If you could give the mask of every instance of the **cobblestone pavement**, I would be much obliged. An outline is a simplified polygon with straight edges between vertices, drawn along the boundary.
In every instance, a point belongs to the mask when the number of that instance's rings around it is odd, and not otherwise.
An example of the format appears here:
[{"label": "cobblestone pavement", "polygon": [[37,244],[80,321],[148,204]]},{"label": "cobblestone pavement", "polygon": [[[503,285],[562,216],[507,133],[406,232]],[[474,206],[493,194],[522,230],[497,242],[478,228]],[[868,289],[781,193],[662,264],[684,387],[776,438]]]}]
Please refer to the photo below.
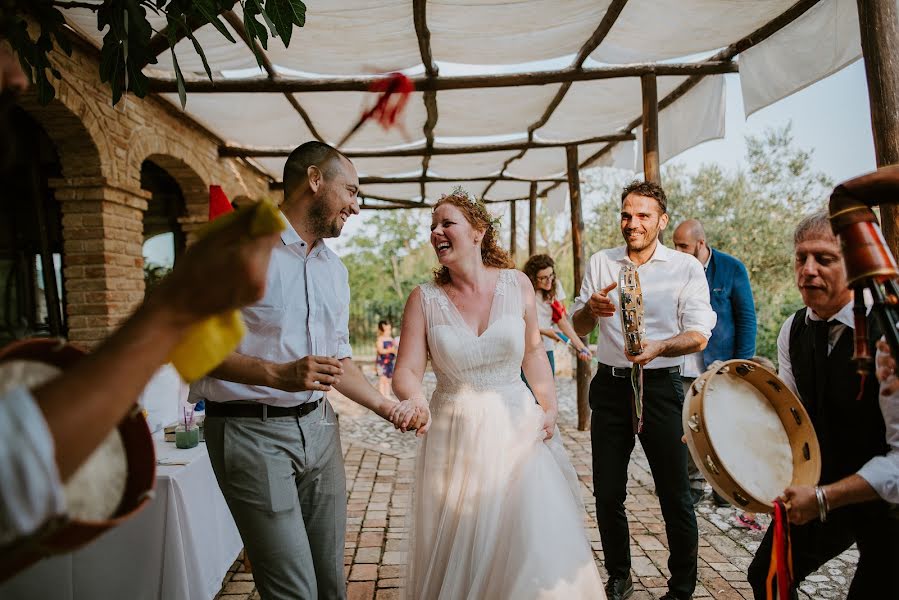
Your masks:
[{"label": "cobblestone pavement", "polygon": [[[398,433],[387,423],[342,396],[331,399],[339,416],[347,476],[348,514],[345,560],[349,600],[390,600],[399,598],[405,557],[404,546],[407,537],[406,516],[410,506],[416,437]],[[714,507],[708,493],[696,509],[700,533],[699,581],[694,597],[730,600],[752,599],[752,595],[746,580],[746,572],[763,533],[734,527],[735,509]],[[630,466],[626,507],[631,536],[632,570],[635,586],[634,600],[657,599],[667,591],[667,540],[647,461],[638,442]],[[572,379],[560,378],[557,383],[560,399],[560,427],[564,442],[582,483],[582,493],[586,510],[585,523],[603,578],[602,552],[595,520],[592,486],[590,434],[576,430],[575,386]],[[806,580],[801,587],[800,599],[844,599],[859,556],[854,546]],[[256,600],[260,597],[253,586],[252,577],[239,557],[224,580],[222,589],[216,600]],[[434,384],[431,373],[425,382],[429,393]],[[765,515],[758,519],[766,527],[770,521]]]}]

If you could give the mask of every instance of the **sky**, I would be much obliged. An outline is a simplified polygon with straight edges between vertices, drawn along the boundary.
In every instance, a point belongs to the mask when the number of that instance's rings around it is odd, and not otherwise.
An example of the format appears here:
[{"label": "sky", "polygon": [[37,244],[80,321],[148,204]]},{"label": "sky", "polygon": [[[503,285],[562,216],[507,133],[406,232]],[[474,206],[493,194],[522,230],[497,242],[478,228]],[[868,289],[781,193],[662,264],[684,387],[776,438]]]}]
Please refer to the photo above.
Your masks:
[{"label": "sky", "polygon": [[[745,153],[745,136],[761,134],[770,128],[779,128],[791,123],[795,145],[813,153],[811,159],[814,169],[826,173],[835,183],[875,169],[875,160],[863,60],[859,60],[837,73],[745,118],[738,74],[726,74],[726,134],[723,139],[709,141],[688,150],[668,161],[685,165],[688,170],[696,170],[704,163],[716,163],[727,169],[737,169],[743,164]],[[145,254],[155,263],[172,264],[171,238],[157,236],[145,244]],[[362,230],[368,211],[348,220],[340,238],[330,241],[329,245],[340,254],[345,251],[347,240]]]}]

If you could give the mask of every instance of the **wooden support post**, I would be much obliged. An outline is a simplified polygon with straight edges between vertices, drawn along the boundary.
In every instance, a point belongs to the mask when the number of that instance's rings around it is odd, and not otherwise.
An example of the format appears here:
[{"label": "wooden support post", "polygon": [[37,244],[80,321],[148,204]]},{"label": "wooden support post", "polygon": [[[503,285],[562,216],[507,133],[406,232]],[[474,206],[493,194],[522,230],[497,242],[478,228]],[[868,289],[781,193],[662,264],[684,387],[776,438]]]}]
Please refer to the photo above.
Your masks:
[{"label": "wooden support post", "polygon": [[529,206],[529,218],[528,241],[528,257],[533,256],[536,252],[536,212],[537,208],[536,204],[537,196],[537,183],[533,181],[530,185]]},{"label": "wooden support post", "polygon": [[[577,146],[567,146],[566,150],[572,231],[573,261],[574,282],[572,298],[576,297],[583,279],[585,264],[583,236],[584,228],[580,188]],[[590,416],[589,397],[590,367],[582,361],[576,360],[576,373],[578,420],[578,430],[585,431],[589,428]]]},{"label": "wooden support post", "polygon": [[644,177],[645,181],[661,184],[660,171],[658,137],[658,97],[656,76],[652,74],[641,75],[642,102],[643,114],[642,122]]},{"label": "wooden support post", "polygon": [[517,237],[517,219],[516,208],[517,202],[513,199],[510,203],[510,255],[514,264],[516,259]]},{"label": "wooden support post", "polygon": [[[877,167],[899,163],[899,10],[893,0],[857,0],[861,42],[865,65]],[[882,230],[887,243],[894,256],[899,256],[899,207],[893,204],[881,205]]]}]

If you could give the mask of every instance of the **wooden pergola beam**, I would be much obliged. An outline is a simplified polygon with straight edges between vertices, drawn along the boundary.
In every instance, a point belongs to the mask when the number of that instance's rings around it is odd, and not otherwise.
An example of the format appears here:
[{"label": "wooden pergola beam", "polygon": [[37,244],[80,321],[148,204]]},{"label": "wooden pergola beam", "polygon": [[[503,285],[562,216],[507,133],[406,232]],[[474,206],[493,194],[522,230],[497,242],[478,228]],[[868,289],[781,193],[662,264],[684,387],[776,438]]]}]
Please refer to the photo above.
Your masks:
[{"label": "wooden pergola beam", "polygon": [[[433,57],[430,45],[430,32],[427,25],[426,10],[426,0],[413,0],[413,20],[419,47],[421,59],[425,68],[426,78],[433,79],[438,76],[438,69]],[[424,178],[427,177],[429,164],[431,157],[430,151],[434,144],[434,131],[438,117],[436,91],[430,90],[423,93],[423,99],[427,116],[423,129],[425,140],[425,150],[422,160],[422,165],[420,189],[420,194],[423,199],[426,195]]]},{"label": "wooden pergola beam", "polygon": [[[238,34],[248,47],[261,57],[263,63],[263,67],[267,74],[270,81],[277,81],[279,76],[273,64],[268,56],[258,42],[250,40],[243,23],[238,15],[232,10],[227,10],[222,15],[225,19]],[[284,93],[284,97],[292,106],[304,122],[312,135],[319,141],[324,142],[324,140],[315,128],[311,118],[299,102],[292,94]]]},{"label": "wooden pergola beam", "polygon": [[[417,91],[429,91],[548,85],[558,83],[598,80],[641,76],[645,74],[654,74],[658,76],[695,76],[738,72],[738,65],[730,61],[717,61],[713,60],[693,63],[648,63],[590,68],[568,68],[559,70],[522,73],[436,77],[411,77]],[[228,79],[190,79],[185,81],[186,93],[291,93],[369,91],[369,86],[381,78],[371,76],[346,78],[280,78],[274,81],[264,78]],[[177,83],[175,79],[163,78],[148,78],[148,90],[153,93],[177,93]]]},{"label": "wooden pergola beam", "polygon": [[656,76],[650,75],[644,75],[641,79],[642,109],[643,113],[642,121],[644,178],[647,181],[661,185],[659,151],[659,108]]},{"label": "wooden pergola beam", "polygon": [[[708,61],[731,61],[740,53],[760,43],[779,31],[800,17],[821,0],[800,0],[788,9],[764,25],[712,56]],[[681,97],[701,81],[704,75],[693,75],[658,102],[659,110],[662,110]],[[617,142],[611,142],[580,163],[580,168],[586,168],[611,150]],[[625,129],[630,131],[642,124],[642,116],[633,120]],[[544,194],[553,189],[560,184],[554,184],[543,190]]]},{"label": "wooden pergola beam", "polygon": [[[606,37],[626,4],[628,0],[613,0],[605,12],[597,28],[579,50],[571,66],[572,69],[581,69],[585,60],[599,45]],[[556,109],[561,103],[573,83],[569,81],[564,83],[560,88],[545,110],[542,116],[528,127],[528,141],[532,141],[534,132],[547,123]],[[529,149],[522,149],[518,154],[505,161],[500,172],[505,173],[506,168],[516,160],[524,156]],[[485,192],[489,191],[492,184],[486,188]]]},{"label": "wooden pergola beam", "polygon": [[[563,148],[570,145],[581,145],[617,141],[631,141],[637,138],[631,133],[618,133],[564,142],[527,141],[490,144],[450,146],[434,146],[430,150],[426,147],[403,148],[379,150],[345,150],[341,152],[350,158],[373,158],[426,156],[429,152],[432,156],[443,155],[451,155],[507,151],[541,148]],[[276,148],[242,147],[223,145],[219,147],[219,157],[286,157],[292,152],[293,147]]]},{"label": "wooden pergola beam", "polygon": [[360,185],[373,184],[425,183],[477,182],[486,182],[499,181],[528,183],[535,182],[546,182],[553,183],[566,182],[565,178],[560,177],[538,178],[533,179],[499,175],[489,176],[458,177],[426,176],[415,175],[411,176],[363,176],[359,177]]},{"label": "wooden pergola beam", "polygon": [[533,181],[530,185],[529,202],[529,210],[528,241],[528,257],[533,256],[536,252],[536,212],[537,208],[536,204],[537,198],[537,183]]},{"label": "wooden pergola beam", "polygon": [[[877,167],[899,163],[899,22],[899,12],[893,0],[857,0],[861,43],[865,66],[876,161]],[[880,208],[884,238],[894,256],[899,256],[899,213],[895,204],[883,204]]]},{"label": "wooden pergola beam", "polygon": [[[359,176],[360,185],[382,184],[433,183],[478,182],[486,182],[501,181],[527,183],[535,182],[558,183],[564,183],[567,179],[558,177],[535,179],[530,179],[507,176],[498,176],[464,177],[460,178],[432,176],[422,177],[418,175],[411,176]],[[271,190],[283,189],[283,181],[271,181],[270,186]],[[361,191],[359,195],[365,195]],[[519,200],[526,198],[515,198]]]},{"label": "wooden pergola beam", "polygon": [[[569,145],[566,150],[570,204],[573,259],[574,289],[571,297],[576,297],[585,271],[584,230],[578,160],[578,147]],[[578,427],[578,431],[586,431],[590,424],[590,409],[589,402],[590,366],[577,359],[576,376]]]}]

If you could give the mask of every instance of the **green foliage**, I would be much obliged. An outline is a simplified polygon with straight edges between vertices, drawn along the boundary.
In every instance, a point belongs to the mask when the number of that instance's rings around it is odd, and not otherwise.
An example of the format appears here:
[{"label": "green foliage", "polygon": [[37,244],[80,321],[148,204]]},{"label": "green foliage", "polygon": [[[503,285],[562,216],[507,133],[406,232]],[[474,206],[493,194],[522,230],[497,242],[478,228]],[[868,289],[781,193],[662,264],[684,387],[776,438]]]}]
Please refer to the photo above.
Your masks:
[{"label": "green foliage", "polygon": [[[100,79],[111,86],[113,106],[127,90],[142,98],[147,94],[148,81],[142,70],[145,65],[157,63],[155,52],[149,43],[157,32],[153,30],[147,14],[166,16],[164,33],[169,42],[182,108],[186,103],[183,74],[174,51],[175,44],[182,36],[190,39],[211,81],[212,75],[204,52],[193,32],[210,23],[231,43],[237,43],[219,16],[236,4],[236,0],[106,0],[90,2],[73,2],[66,0],[3,0],[0,4],[0,37],[8,40],[37,91],[39,101],[45,104],[54,98],[55,90],[46,71],[59,80],[61,74],[50,65],[49,56],[55,45],[67,55],[71,55],[71,46],[64,28],[65,22],[60,8],[75,6],[97,11],[97,30],[108,29],[103,39],[100,64]],[[285,46],[289,45],[294,25],[301,28],[305,23],[305,4],[300,0],[240,0],[246,32],[258,62],[262,67],[262,57],[256,50],[255,40],[266,49],[269,36],[280,38]],[[28,17],[36,23],[37,37],[33,37],[28,28]]]},{"label": "green foliage", "polygon": [[381,211],[368,219],[363,230],[357,233],[349,240],[343,261],[348,269],[352,299],[350,331],[351,343],[364,354],[370,353],[375,337],[375,326],[380,318],[391,318],[399,328],[406,298],[415,286],[428,280],[437,262],[427,238],[430,213],[420,210]]},{"label": "green foliage", "polygon": [[151,262],[145,261],[143,265],[145,286],[145,292],[149,292],[151,290],[170,273],[172,269],[169,267]]}]

